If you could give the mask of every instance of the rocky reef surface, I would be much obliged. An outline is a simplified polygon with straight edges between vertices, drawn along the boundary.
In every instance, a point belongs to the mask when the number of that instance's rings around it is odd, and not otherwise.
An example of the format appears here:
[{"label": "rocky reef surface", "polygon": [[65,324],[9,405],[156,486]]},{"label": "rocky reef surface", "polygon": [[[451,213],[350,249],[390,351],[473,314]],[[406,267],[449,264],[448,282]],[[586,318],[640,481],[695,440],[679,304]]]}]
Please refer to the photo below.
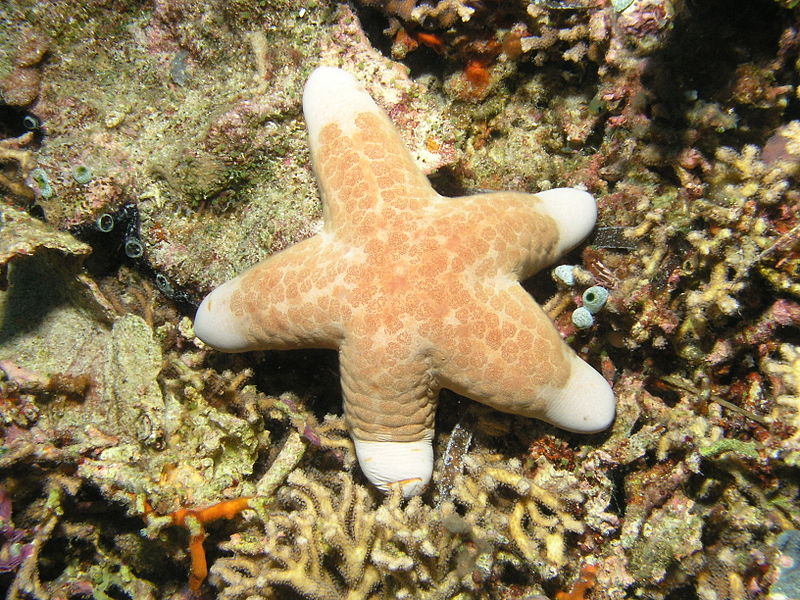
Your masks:
[{"label": "rocky reef surface", "polygon": [[[275,0],[9,1],[0,6],[0,579],[7,598],[78,599],[471,598],[733,600],[800,598],[800,194],[800,15],[796,0],[379,0],[295,2]],[[359,472],[341,414],[336,356],[323,350],[222,355],[193,336],[191,317],[201,296],[243,268],[319,231],[321,210],[309,159],[300,99],[306,76],[321,63],[354,72],[390,116],[438,191],[447,196],[496,188],[534,192],[556,186],[582,186],[599,200],[598,231],[563,264],[525,283],[572,346],[614,384],[619,412],[611,431],[586,437],[496,412],[450,393],[440,400],[433,485],[411,501],[375,491]]]}]

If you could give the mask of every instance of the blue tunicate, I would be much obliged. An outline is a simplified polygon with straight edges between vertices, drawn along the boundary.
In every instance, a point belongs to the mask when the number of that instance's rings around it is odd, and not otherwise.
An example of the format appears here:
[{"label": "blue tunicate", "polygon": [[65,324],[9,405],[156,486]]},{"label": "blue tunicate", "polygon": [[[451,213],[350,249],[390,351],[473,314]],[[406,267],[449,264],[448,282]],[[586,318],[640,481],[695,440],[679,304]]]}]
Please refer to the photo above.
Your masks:
[{"label": "blue tunicate", "polygon": [[108,233],[112,231],[114,227],[114,219],[113,215],[106,213],[102,213],[96,220],[96,225],[98,230],[104,233]]},{"label": "blue tunicate", "polygon": [[38,129],[40,125],[39,120],[35,116],[31,115],[26,115],[23,119],[23,125],[27,131],[32,131]]},{"label": "blue tunicate", "polygon": [[768,598],[776,598],[795,599],[800,598],[800,531],[792,529],[783,532],[775,539],[774,546],[782,553],[776,562],[778,567],[777,578],[771,587]]},{"label": "blue tunicate", "polygon": [[144,253],[144,248],[141,242],[138,238],[134,237],[130,237],[125,240],[124,247],[124,251],[127,257],[133,259],[137,259],[142,257]]},{"label": "blue tunicate", "polygon": [[185,85],[188,79],[186,59],[188,56],[188,52],[182,49],[177,52],[170,65],[170,77],[175,84],[181,87]]},{"label": "blue tunicate", "polygon": [[91,181],[93,176],[91,170],[88,166],[84,165],[78,165],[72,168],[72,173],[73,179],[80,184],[85,184]]},{"label": "blue tunicate", "polygon": [[174,290],[169,280],[166,276],[161,273],[157,273],[155,277],[156,286],[162,293],[168,297],[172,297],[174,294]]},{"label": "blue tunicate", "polygon": [[36,168],[31,171],[30,176],[37,185],[39,189],[41,196],[46,199],[50,198],[55,194],[50,184],[49,178],[46,172],[40,168]]},{"label": "blue tunicate", "polygon": [[562,282],[568,286],[572,286],[575,282],[574,273],[574,265],[559,265],[553,269],[553,275],[557,280]]},{"label": "blue tunicate", "polygon": [[601,310],[607,301],[609,294],[608,290],[601,286],[593,286],[584,291],[582,298],[584,307],[591,313],[595,314]]},{"label": "blue tunicate", "polygon": [[572,321],[576,328],[581,329],[586,329],[592,326],[594,322],[594,318],[591,312],[584,307],[578,307],[573,312],[571,317]]}]

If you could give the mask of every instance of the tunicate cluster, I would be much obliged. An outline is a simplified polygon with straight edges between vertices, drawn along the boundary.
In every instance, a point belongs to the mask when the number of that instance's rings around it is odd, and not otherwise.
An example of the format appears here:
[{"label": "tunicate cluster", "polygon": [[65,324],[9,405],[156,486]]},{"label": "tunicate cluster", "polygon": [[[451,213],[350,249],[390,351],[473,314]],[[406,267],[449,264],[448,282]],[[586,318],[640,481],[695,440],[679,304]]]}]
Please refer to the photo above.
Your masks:
[{"label": "tunicate cluster", "polygon": [[126,203],[114,212],[107,212],[101,213],[92,221],[78,225],[70,230],[75,236],[91,244],[94,248],[93,257],[86,262],[91,271],[93,266],[102,271],[109,269],[123,257],[132,260],[144,259],[145,249],[140,237],[139,228],[139,217],[138,210],[133,203]]},{"label": "tunicate cluster", "polygon": [[[586,329],[590,327],[594,324],[594,315],[598,313],[606,303],[609,295],[608,291],[605,287],[595,285],[586,289],[582,295],[582,301],[583,305],[576,308],[571,315],[572,324],[578,329]],[[573,265],[559,265],[552,270],[552,275],[555,281],[560,284],[566,286],[573,286],[576,282],[576,269],[579,269]]]},{"label": "tunicate cluster", "polygon": [[594,315],[598,313],[604,306],[608,298],[609,293],[607,289],[601,286],[592,286],[584,291],[582,298],[583,305],[575,309],[572,314],[572,321],[576,328],[581,329],[586,329],[592,326],[594,322]]},{"label": "tunicate cluster", "polygon": [[92,221],[78,225],[70,230],[73,235],[91,244],[94,250],[86,264],[90,271],[106,272],[125,260],[131,262],[147,277],[153,278],[159,291],[172,301],[189,308],[196,308],[197,302],[164,274],[155,270],[146,257],[146,249],[140,235],[140,224],[138,208],[134,203],[126,203],[114,212],[101,213]]}]

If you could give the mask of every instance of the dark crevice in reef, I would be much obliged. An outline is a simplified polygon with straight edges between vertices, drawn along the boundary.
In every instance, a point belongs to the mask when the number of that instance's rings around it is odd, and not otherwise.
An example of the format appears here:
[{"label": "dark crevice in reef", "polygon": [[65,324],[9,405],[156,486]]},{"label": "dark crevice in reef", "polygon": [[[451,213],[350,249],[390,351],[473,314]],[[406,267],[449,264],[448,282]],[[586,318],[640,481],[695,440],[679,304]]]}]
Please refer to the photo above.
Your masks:
[{"label": "dark crevice in reef", "polygon": [[[695,101],[691,94],[701,101],[720,104],[724,108],[734,111],[740,123],[747,123],[747,127],[737,127],[720,134],[720,138],[704,140],[709,148],[723,144],[738,147],[746,143],[762,143],[783,117],[775,108],[764,109],[736,102],[733,87],[740,75],[736,71],[751,64],[755,77],[774,60],[782,31],[792,23],[792,13],[779,7],[773,0],[688,0],[682,13],[677,20],[663,48],[648,59],[642,81],[650,93],[650,107],[658,106],[658,114],[654,121],[652,135],[654,139],[665,144],[679,144],[684,140],[690,126],[685,117],[690,104]],[[790,82],[797,77],[790,59],[786,67],[777,74],[787,80],[770,82],[776,87]],[[790,110],[799,111],[797,100],[790,103]]]},{"label": "dark crevice in reef", "polygon": [[322,349],[287,350],[263,352],[263,362],[258,365],[256,381],[259,390],[269,395],[279,395],[288,389],[295,390],[304,397],[307,406],[312,409],[318,418],[323,418],[326,413],[332,412],[337,413],[341,411],[341,393],[339,379],[338,355],[335,351]]},{"label": "dark crevice in reef", "polygon": [[783,10],[772,0],[692,0],[687,3],[686,15],[675,24],[669,43],[660,54],[660,58],[668,65],[673,82],[680,81],[679,89],[696,89],[701,97],[712,101],[725,91],[737,66],[745,62],[767,62],[774,59],[779,38],[791,15],[788,11]]},{"label": "dark crevice in reef", "polygon": [[377,50],[387,57],[391,57],[391,40],[384,32],[389,26],[389,22],[388,18],[384,12],[377,8],[365,6],[358,4],[352,4],[351,7],[359,18],[363,31],[373,48]]},{"label": "dark crevice in reef", "polygon": [[34,114],[26,109],[15,106],[11,106],[0,102],[0,139],[14,138],[32,131],[36,148],[44,138],[45,132],[41,120]]}]

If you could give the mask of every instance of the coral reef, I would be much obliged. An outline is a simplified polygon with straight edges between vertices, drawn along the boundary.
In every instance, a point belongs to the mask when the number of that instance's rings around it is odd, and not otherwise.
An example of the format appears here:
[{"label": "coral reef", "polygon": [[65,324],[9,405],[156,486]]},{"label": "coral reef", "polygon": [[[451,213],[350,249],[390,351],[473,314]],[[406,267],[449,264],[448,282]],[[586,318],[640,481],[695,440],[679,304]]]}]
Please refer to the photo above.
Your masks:
[{"label": "coral reef", "polygon": [[[797,0],[510,0],[366,0],[324,3],[159,0],[152,3],[11,0],[0,5],[0,504],[0,588],[8,598],[345,598],[753,599],[796,595],[800,440],[800,198],[796,189],[800,172],[800,15]],[[542,274],[526,284],[573,348],[612,382],[620,404],[612,432],[585,438],[483,409],[443,392],[436,427],[434,481],[428,493],[409,501],[371,491],[359,470],[342,418],[335,356],[321,351],[220,356],[194,338],[190,318],[197,298],[248,265],[318,231],[321,221],[300,111],[301,85],[320,62],[353,71],[393,121],[437,191],[454,197],[492,189],[536,190],[581,185],[598,199],[599,228],[588,244],[568,256],[556,279]],[[578,329],[571,317],[594,285],[609,291],[588,328]]]}]

